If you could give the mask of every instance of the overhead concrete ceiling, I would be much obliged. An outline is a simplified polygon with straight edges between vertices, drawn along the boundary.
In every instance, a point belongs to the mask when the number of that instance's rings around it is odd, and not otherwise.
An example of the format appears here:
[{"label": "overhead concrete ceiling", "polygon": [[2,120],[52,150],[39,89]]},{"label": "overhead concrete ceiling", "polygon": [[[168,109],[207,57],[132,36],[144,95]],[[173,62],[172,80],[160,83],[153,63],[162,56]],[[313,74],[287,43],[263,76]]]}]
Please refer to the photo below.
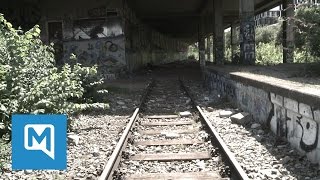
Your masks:
[{"label": "overhead concrete ceiling", "polygon": [[[182,38],[196,38],[198,35],[199,24],[200,20],[200,16],[206,15],[207,22],[213,22],[213,0],[128,0],[129,5],[135,12],[140,20],[146,24],[154,28],[163,33],[165,33],[173,37]],[[223,0],[223,7],[224,25],[225,27],[229,25],[233,22],[237,22],[239,17],[239,6],[240,0]],[[255,13],[257,14],[263,12],[280,4],[282,0],[255,0]],[[212,32],[213,27],[212,23],[209,24],[207,32]]]}]

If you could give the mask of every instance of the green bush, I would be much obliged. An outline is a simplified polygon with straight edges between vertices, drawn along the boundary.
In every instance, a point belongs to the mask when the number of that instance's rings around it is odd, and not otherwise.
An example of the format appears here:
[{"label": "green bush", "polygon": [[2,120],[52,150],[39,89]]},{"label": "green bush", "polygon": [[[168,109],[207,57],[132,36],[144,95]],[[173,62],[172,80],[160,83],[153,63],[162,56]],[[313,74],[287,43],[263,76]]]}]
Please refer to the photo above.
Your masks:
[{"label": "green bush", "polygon": [[297,28],[297,32],[296,39],[300,41],[298,43],[296,40],[296,46],[299,48],[303,49],[303,48],[307,51],[313,56],[315,56],[320,57],[320,7],[318,6],[303,5],[296,10],[295,20]]},{"label": "green bush", "polygon": [[[26,32],[14,29],[10,23],[4,19],[3,15],[0,14],[0,116],[0,121],[9,127],[11,115],[15,113],[25,113],[40,114],[44,113],[53,114],[72,114],[80,111],[83,107],[77,102],[83,102],[82,98],[86,89],[86,85],[90,84],[90,80],[97,72],[95,67],[83,67],[79,64],[70,65],[66,64],[60,68],[55,67],[55,61],[52,46],[44,45],[40,39],[40,30],[38,25]],[[70,61],[76,57],[73,56]]]},{"label": "green bush", "polygon": [[282,52],[283,52],[281,47],[280,46],[276,46],[274,42],[270,42],[272,43],[259,43],[256,48],[256,62],[257,64],[266,65],[273,65],[277,64],[282,63],[283,56]]},{"label": "green bush", "polygon": [[226,48],[225,49],[225,62],[227,63],[231,63],[232,61],[232,52],[230,47]]},{"label": "green bush", "polygon": [[278,33],[279,33],[281,26],[279,23],[273,25],[261,27],[256,28],[256,36],[255,34],[256,45],[258,45],[260,43],[271,43],[276,41]]},{"label": "green bush", "polygon": [[189,44],[188,51],[188,58],[191,59],[199,59],[199,54],[198,45],[196,44],[191,44],[190,46]]}]

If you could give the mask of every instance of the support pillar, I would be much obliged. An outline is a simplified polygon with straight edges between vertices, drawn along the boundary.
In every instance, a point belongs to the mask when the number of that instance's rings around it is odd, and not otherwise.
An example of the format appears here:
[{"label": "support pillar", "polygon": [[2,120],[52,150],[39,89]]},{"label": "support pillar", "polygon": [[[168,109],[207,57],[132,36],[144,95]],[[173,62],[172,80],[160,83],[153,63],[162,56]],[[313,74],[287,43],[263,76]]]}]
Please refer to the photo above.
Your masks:
[{"label": "support pillar", "polygon": [[203,35],[203,21],[200,21],[201,23],[199,30],[198,41],[199,45],[198,43],[199,51],[199,59],[201,68],[204,68],[206,63],[205,60],[205,37]]},{"label": "support pillar", "polygon": [[293,63],[294,61],[294,19],[293,21],[294,15],[294,5],[292,0],[283,0],[283,5],[282,14],[284,19],[283,24],[283,63]]},{"label": "support pillar", "polygon": [[214,28],[214,32],[215,50],[215,60],[216,64],[221,65],[225,64],[224,63],[224,35],[223,16],[223,7],[222,5],[223,1],[221,0],[214,0],[214,13],[215,11],[214,20],[214,24],[215,24]]},{"label": "support pillar", "polygon": [[255,31],[254,10],[254,1],[252,0],[240,0],[240,16],[239,14],[240,20],[240,60],[243,64],[248,65],[254,65],[256,57],[255,52]]},{"label": "support pillar", "polygon": [[207,53],[207,61],[210,62],[211,60],[211,54],[210,50],[211,44],[211,39],[210,34],[207,38],[207,49],[206,47]]},{"label": "support pillar", "polygon": [[239,58],[237,52],[238,54],[238,47],[239,47],[237,35],[237,25],[236,23],[232,23],[231,28],[231,48],[232,58],[232,62],[236,64],[239,63]]}]

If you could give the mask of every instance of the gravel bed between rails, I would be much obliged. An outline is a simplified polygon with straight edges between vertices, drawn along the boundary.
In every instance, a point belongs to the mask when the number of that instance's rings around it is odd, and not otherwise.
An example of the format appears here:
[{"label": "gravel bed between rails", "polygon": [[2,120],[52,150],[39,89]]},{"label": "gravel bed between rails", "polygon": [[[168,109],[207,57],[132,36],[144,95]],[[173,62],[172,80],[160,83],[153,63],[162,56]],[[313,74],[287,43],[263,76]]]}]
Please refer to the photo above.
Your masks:
[{"label": "gravel bed between rails", "polygon": [[[193,172],[208,172],[213,171],[222,172],[226,169],[220,164],[223,164],[220,158],[221,157],[214,157],[209,160],[204,160],[206,161],[201,160],[183,161],[162,162],[154,161],[126,161],[122,162],[118,171],[118,174],[124,174],[128,175],[133,174],[158,173],[173,173],[178,172],[182,173]],[[114,179],[118,179],[116,175]]]},{"label": "gravel bed between rails", "polygon": [[140,145],[136,146],[130,145],[128,146],[130,156],[131,155],[133,155],[141,153],[181,153],[200,152],[207,152],[214,148],[211,144],[211,142],[207,142],[202,144],[184,145],[180,145],[160,146],[144,146]]},{"label": "gravel bed between rails", "polygon": [[[122,179],[126,176],[133,174],[156,173],[192,172],[208,171],[212,172],[214,171],[219,172],[223,176],[228,177],[228,169],[221,160],[220,155],[214,147],[207,141],[208,135],[206,132],[201,130],[201,124],[197,121],[199,117],[196,112],[194,114],[184,119],[189,121],[192,120],[195,122],[191,125],[167,126],[151,126],[153,127],[138,125],[137,126],[136,130],[160,130],[167,133],[152,135],[144,135],[139,133],[139,131],[134,131],[132,136],[129,141],[130,142],[127,146],[121,160],[120,166],[113,179]],[[190,111],[192,110],[191,101],[177,83],[165,80],[163,81],[158,81],[158,83],[151,92],[147,102],[144,115],[148,114],[153,115],[158,114],[178,114],[179,112]],[[139,154],[180,153],[185,153],[188,152],[209,152],[214,156],[208,160],[176,161],[167,162],[151,161],[133,161],[129,159],[132,156]],[[196,139],[204,141],[204,144],[182,145],[150,146],[143,146],[134,144],[134,142],[149,140],[171,140],[174,139]],[[171,132],[174,130],[186,130],[194,128],[195,132],[190,134],[179,134]],[[158,122],[163,120],[150,120],[140,116],[137,124],[145,122]],[[181,121],[177,118],[168,120],[169,121]]]},{"label": "gravel bed between rails", "polygon": [[[134,133],[134,141],[138,141],[155,140],[168,140],[165,135],[160,134],[156,135],[140,135],[139,133],[135,132]],[[179,137],[177,138],[184,139],[195,139],[202,140],[208,137],[209,135],[204,131],[201,131],[190,134],[179,134]],[[175,139],[177,139],[176,137]]]},{"label": "gravel bed between rails", "polygon": [[289,144],[277,144],[275,136],[269,130],[265,130],[260,127],[256,128],[250,128],[253,122],[245,126],[232,123],[230,118],[219,118],[219,112],[232,107],[230,104],[219,98],[219,94],[215,92],[210,93],[202,88],[202,85],[197,82],[190,81],[186,83],[192,92],[208,118],[216,129],[229,148],[234,154],[240,164],[251,179],[257,180],[262,179],[297,180],[320,180],[320,173],[319,166],[310,163],[306,157],[299,155],[297,151],[292,149]]}]

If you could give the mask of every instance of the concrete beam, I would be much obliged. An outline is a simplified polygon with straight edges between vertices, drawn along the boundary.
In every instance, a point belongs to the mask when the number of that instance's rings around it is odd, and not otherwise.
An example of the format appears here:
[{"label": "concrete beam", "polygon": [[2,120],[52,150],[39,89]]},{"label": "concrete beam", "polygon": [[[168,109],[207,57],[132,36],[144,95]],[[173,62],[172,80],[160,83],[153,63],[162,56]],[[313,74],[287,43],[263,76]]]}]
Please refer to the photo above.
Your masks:
[{"label": "concrete beam", "polygon": [[283,6],[282,14],[284,19],[283,24],[283,63],[293,63],[294,61],[294,19],[293,21],[294,15],[294,5],[292,0],[283,0]]},{"label": "concrete beam", "polygon": [[240,0],[240,52],[240,60],[243,64],[248,65],[254,65],[255,63],[255,31],[254,10],[254,1],[250,0]]},{"label": "concrete beam", "polygon": [[224,63],[224,35],[223,16],[223,0],[215,0],[214,3],[214,14],[215,12],[214,19],[214,24],[215,24],[214,28],[214,32],[215,50],[215,60],[216,64],[221,65],[225,64]]}]

